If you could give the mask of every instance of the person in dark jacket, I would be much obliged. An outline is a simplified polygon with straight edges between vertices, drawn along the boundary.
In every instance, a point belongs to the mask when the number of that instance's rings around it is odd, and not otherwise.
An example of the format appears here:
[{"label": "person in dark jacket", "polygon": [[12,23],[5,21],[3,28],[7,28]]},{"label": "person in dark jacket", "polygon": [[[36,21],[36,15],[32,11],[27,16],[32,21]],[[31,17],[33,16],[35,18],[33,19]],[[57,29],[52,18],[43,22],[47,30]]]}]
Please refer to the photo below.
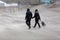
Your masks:
[{"label": "person in dark jacket", "polygon": [[25,18],[27,26],[28,26],[30,30],[31,27],[31,23],[32,13],[28,7]]},{"label": "person in dark jacket", "polygon": [[35,13],[33,18],[35,18],[35,22],[34,29],[38,23],[39,29],[40,27],[39,20],[41,20],[40,16],[38,12],[38,8],[37,10],[36,8]]}]

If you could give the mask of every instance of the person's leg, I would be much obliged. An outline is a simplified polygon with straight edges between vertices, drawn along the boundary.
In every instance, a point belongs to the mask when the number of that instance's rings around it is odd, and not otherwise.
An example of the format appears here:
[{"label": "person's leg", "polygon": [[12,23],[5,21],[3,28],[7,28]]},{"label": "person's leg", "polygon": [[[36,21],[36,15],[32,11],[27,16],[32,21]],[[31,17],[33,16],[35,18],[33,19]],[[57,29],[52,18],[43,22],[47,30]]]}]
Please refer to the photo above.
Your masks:
[{"label": "person's leg", "polygon": [[28,29],[32,28],[30,26],[30,21],[27,20],[26,23],[28,27]]},{"label": "person's leg", "polygon": [[27,27],[29,25],[28,21],[26,20]]},{"label": "person's leg", "polygon": [[36,19],[35,20],[35,24],[33,28],[35,28],[37,24],[38,23]]},{"label": "person's leg", "polygon": [[39,23],[38,21],[38,23],[39,29],[41,27]]},{"label": "person's leg", "polygon": [[37,27],[36,26],[36,22],[34,26],[33,28]]},{"label": "person's leg", "polygon": [[35,28],[37,24],[35,21],[35,24],[33,28]]},{"label": "person's leg", "polygon": [[28,25],[30,30],[31,26],[31,23],[29,19],[29,24]]}]

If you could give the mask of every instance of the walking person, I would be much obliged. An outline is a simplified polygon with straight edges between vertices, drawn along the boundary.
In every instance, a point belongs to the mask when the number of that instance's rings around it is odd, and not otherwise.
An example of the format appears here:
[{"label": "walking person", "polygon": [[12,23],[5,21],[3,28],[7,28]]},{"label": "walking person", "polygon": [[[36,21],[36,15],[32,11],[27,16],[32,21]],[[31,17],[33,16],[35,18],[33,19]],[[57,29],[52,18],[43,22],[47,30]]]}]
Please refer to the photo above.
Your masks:
[{"label": "walking person", "polygon": [[28,26],[30,30],[31,27],[31,23],[32,13],[28,7],[25,18],[27,26]]},{"label": "walking person", "polygon": [[38,23],[39,29],[40,27],[39,20],[41,20],[38,10],[37,8],[35,11],[34,17],[32,18],[35,18],[35,22],[34,29]]}]

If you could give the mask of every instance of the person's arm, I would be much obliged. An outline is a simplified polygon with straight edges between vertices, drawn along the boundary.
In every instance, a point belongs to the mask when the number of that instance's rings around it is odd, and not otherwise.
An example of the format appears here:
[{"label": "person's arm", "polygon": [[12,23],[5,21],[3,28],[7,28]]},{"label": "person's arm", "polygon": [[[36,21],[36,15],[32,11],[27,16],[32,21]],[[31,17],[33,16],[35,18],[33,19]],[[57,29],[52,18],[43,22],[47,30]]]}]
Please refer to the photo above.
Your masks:
[{"label": "person's arm", "polygon": [[31,13],[31,18],[33,18],[32,11]]},{"label": "person's arm", "polygon": [[25,18],[26,21],[27,16],[27,12]]},{"label": "person's arm", "polygon": [[33,15],[32,16],[32,11],[31,14],[31,19]]},{"label": "person's arm", "polygon": [[41,21],[41,18],[40,19]]},{"label": "person's arm", "polygon": [[39,16],[39,20],[41,20],[40,14]]},{"label": "person's arm", "polygon": [[35,18],[36,13],[35,15],[34,13],[34,16],[31,18]]}]

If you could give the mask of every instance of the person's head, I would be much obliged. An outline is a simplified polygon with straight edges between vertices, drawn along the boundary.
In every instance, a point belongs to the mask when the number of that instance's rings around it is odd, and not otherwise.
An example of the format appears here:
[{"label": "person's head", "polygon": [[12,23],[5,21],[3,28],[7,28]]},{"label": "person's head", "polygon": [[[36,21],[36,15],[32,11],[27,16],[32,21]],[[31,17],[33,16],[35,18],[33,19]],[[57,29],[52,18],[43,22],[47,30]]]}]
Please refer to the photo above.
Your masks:
[{"label": "person's head", "polygon": [[35,9],[35,12],[38,12],[38,9]]},{"label": "person's head", "polygon": [[27,11],[30,11],[29,7],[28,9],[27,7]]}]

